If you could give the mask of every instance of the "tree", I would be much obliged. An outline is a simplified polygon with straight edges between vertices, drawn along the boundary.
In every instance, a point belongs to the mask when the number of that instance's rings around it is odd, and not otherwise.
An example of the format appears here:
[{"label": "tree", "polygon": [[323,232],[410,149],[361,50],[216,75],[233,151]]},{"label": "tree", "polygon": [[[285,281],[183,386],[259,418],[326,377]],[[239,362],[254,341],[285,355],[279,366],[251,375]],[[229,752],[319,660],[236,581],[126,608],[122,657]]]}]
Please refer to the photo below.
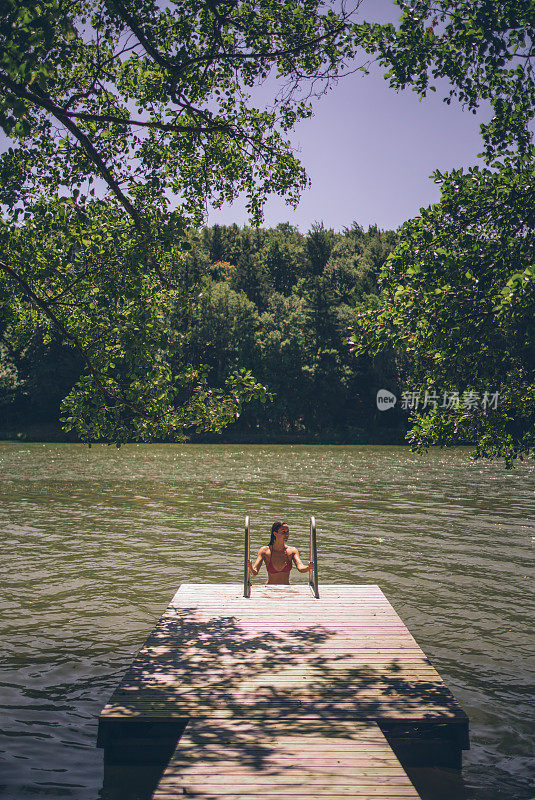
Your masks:
[{"label": "tree", "polygon": [[173,246],[173,227],[171,223],[151,240],[152,253],[167,281],[146,267],[145,232],[137,231],[121,209],[103,201],[93,201],[83,212],[69,199],[51,202],[39,201],[33,208],[33,217],[17,228],[0,227],[4,268],[11,281],[4,289],[5,333],[12,340],[30,339],[40,329],[45,343],[59,332],[63,341],[72,347],[85,370],[62,404],[64,429],[75,429],[84,441],[105,440],[119,444],[131,438],[143,441],[159,438],[183,439],[189,430],[219,430],[235,418],[243,403],[252,398],[264,399],[265,391],[246,370],[229,374],[226,384],[215,392],[208,386],[203,372],[184,364],[179,371],[172,370],[172,360],[181,345],[180,335],[169,324],[177,305],[187,314],[192,302],[180,273],[184,265],[180,250]]},{"label": "tree", "polygon": [[260,258],[258,253],[254,253],[251,249],[248,237],[244,237],[242,250],[236,261],[237,262],[230,281],[232,288],[237,291],[245,293],[248,298],[255,303],[259,310],[264,310],[269,294],[269,284],[265,265]]},{"label": "tree", "polygon": [[[198,0],[163,5],[153,0],[5,0],[0,17],[0,124],[13,144],[0,160],[0,198],[6,224],[15,224],[22,214],[26,222],[24,230],[3,230],[7,254],[0,262],[10,296],[11,312],[20,315],[20,325],[54,326],[83,359],[86,375],[67,404],[68,422],[83,437],[122,441],[129,437],[181,436],[190,423],[209,426],[227,417],[228,408],[263,390],[250,379],[237,381],[222,401],[222,415],[197,385],[195,405],[173,386],[164,358],[157,357],[159,320],[175,302],[190,303],[176,279],[188,224],[201,222],[208,201],[216,207],[245,191],[252,220],[260,221],[265,197],[273,191],[295,202],[307,179],[287,140],[287,131],[311,112],[307,95],[334,78],[354,54],[352,12],[324,12],[320,2],[275,0],[206,2]],[[61,255],[47,251],[59,274],[18,258],[30,240],[45,242],[50,230],[49,214],[42,201],[56,198],[53,228],[63,239]],[[104,265],[97,284],[87,280],[98,258],[113,265],[134,328],[147,324],[147,334],[128,350],[117,339],[128,337],[126,320],[118,313],[119,298]],[[254,107],[247,90],[275,73],[281,90],[272,111]],[[107,291],[117,315],[98,327],[100,338],[117,329],[104,347],[88,337],[91,303],[107,308]],[[104,240],[89,217],[102,222],[107,217]],[[108,201],[106,214],[91,199],[99,196]],[[178,211],[169,217],[169,203],[178,203]],[[75,216],[83,220],[84,244]],[[145,379],[127,379],[146,369]]]},{"label": "tree", "polygon": [[194,308],[191,322],[186,327],[183,345],[178,356],[184,365],[194,364],[200,368],[209,368],[208,379],[212,388],[219,389],[225,385],[225,381],[236,370],[246,366],[251,368],[256,361],[255,354],[256,347],[255,336],[258,325],[258,313],[256,307],[243,292],[234,292],[226,282],[213,282],[208,280],[203,285],[201,294]]},{"label": "tree", "polygon": [[482,0],[393,0],[402,9],[398,27],[391,24],[384,25],[366,22],[356,26],[356,34],[363,47],[377,56],[380,63],[386,70],[385,77],[396,90],[410,87],[424,97],[428,91],[437,91],[434,81],[447,78],[448,90],[444,100],[449,104],[454,97],[474,113],[481,101],[489,101],[493,112],[493,119],[481,126],[486,158],[489,163],[500,159],[532,159],[532,139],[529,127],[535,103],[534,63],[535,53],[535,5],[533,1],[503,0],[492,2]]},{"label": "tree", "polygon": [[38,329],[32,337],[23,336],[18,343],[12,335],[9,350],[4,346],[0,352],[0,399],[2,427],[21,426],[22,431],[29,424],[58,423],[61,403],[78,379],[81,371],[81,359],[73,349],[65,345],[57,332]]},{"label": "tree", "polygon": [[306,241],[306,248],[308,256],[308,265],[310,273],[315,276],[321,275],[329,259],[334,243],[334,232],[325,228],[322,221],[321,223],[315,222],[307,234]]},{"label": "tree", "polygon": [[291,291],[297,280],[300,271],[299,254],[294,251],[288,243],[278,237],[271,237],[263,253],[263,258],[267,272],[272,283],[274,290],[287,296]]},{"label": "tree", "polygon": [[210,241],[210,262],[215,263],[219,262],[223,259],[224,253],[224,248],[222,239],[221,226],[215,225],[212,230],[212,233]]},{"label": "tree", "polygon": [[[294,198],[305,182],[304,172],[284,136],[297,120],[310,115],[310,105],[296,97],[296,86],[308,79],[329,81],[353,52],[349,34],[350,14],[321,13],[321,4],[264,0],[260,3],[190,1],[163,6],[151,0],[81,0],[69,3],[64,0],[6,0],[0,20],[1,89],[0,120],[6,134],[24,148],[10,149],[3,159],[4,177],[11,173],[3,198],[13,209],[60,186],[81,191],[99,179],[142,230],[146,211],[167,206],[166,191],[178,194],[182,213],[201,222],[207,196],[215,206],[245,190],[250,212],[259,221],[266,193],[276,191]],[[268,112],[252,107],[246,90],[274,72],[294,85],[280,95],[274,111]]]},{"label": "tree", "polygon": [[398,240],[393,231],[380,231],[374,224],[365,232],[354,222],[352,229],[346,229],[344,236],[338,234],[325,269],[324,274],[340,301],[352,305],[367,294],[378,294],[377,280],[380,270]]},{"label": "tree", "polygon": [[410,356],[404,385],[412,400],[410,443],[419,452],[434,444],[447,445],[474,441],[476,457],[502,457],[509,468],[515,460],[535,451],[535,171],[533,166],[514,169],[508,164],[498,172],[473,168],[466,173],[460,170],[436,179],[443,182],[441,201],[401,227],[399,244],[381,270],[379,307],[361,312],[354,342],[356,353],[378,353],[390,345]]}]

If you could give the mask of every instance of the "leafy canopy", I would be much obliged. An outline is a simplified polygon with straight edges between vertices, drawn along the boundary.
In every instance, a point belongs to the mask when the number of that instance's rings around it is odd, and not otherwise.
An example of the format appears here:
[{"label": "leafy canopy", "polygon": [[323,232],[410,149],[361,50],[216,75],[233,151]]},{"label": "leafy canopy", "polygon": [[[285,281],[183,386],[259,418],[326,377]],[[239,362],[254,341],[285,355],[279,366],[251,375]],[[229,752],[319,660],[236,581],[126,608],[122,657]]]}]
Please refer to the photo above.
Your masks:
[{"label": "leafy canopy", "polygon": [[[434,444],[447,445],[475,441],[475,457],[503,457],[508,467],[517,458],[529,454],[535,447],[535,181],[533,166],[521,168],[504,167],[500,172],[472,168],[466,173],[460,170],[435,179],[443,181],[442,202],[420,212],[421,216],[404,224],[400,231],[400,242],[381,270],[379,307],[361,312],[353,344],[357,352],[378,353],[390,345],[410,359],[404,388],[424,402],[426,395],[439,397],[423,411],[412,402],[410,443],[419,452]],[[470,394],[474,402],[448,408],[444,401],[444,393]],[[499,393],[495,403],[484,402],[486,392],[488,401],[495,392]]]},{"label": "leafy canopy", "polygon": [[14,286],[22,286],[24,297],[15,291],[4,296],[11,344],[25,342],[38,327],[49,341],[58,330],[65,342],[73,347],[86,370],[61,405],[65,430],[76,429],[82,439],[89,442],[101,439],[119,444],[131,438],[141,441],[162,438],[182,439],[186,433],[198,430],[220,430],[239,415],[242,404],[252,399],[266,400],[266,390],[248,371],[236,367],[218,390],[208,385],[202,364],[194,368],[186,363],[174,369],[175,354],[181,350],[183,336],[171,324],[176,308],[188,307],[189,299],[181,278],[182,252],[164,240],[173,233],[172,227],[151,240],[152,254],[163,271],[175,279],[173,288],[163,284],[159,276],[147,268],[143,233],[136,231],[120,210],[102,201],[93,201],[83,214],[71,201],[36,203],[31,221],[11,231],[5,224],[0,231],[4,267]]},{"label": "leafy canopy", "polygon": [[[153,208],[166,208],[171,197],[178,199],[182,215],[200,223],[208,198],[215,207],[245,191],[253,220],[259,221],[266,194],[276,191],[294,201],[306,181],[304,170],[292,153],[285,135],[297,120],[311,115],[311,107],[302,94],[325,86],[355,54],[350,13],[323,12],[321,1],[280,0],[203,2],[191,0],[162,4],[148,0],[6,0],[0,20],[0,124],[16,145],[2,159],[3,202],[13,210],[61,187],[82,197],[98,183],[125,209],[140,229]],[[271,109],[256,108],[249,95],[250,88],[269,78],[278,78],[280,91]]]},{"label": "leafy canopy", "polygon": [[376,54],[380,63],[386,70],[385,76],[393,89],[410,88],[422,96],[437,89],[434,83],[446,78],[448,90],[444,99],[449,104],[454,97],[474,113],[482,101],[490,102],[493,118],[481,126],[485,158],[490,163],[499,159],[532,159],[532,139],[529,129],[535,103],[534,62],[535,30],[535,1],[501,0],[497,2],[486,0],[393,0],[402,9],[398,26],[364,23],[357,27],[363,46],[370,52]]}]

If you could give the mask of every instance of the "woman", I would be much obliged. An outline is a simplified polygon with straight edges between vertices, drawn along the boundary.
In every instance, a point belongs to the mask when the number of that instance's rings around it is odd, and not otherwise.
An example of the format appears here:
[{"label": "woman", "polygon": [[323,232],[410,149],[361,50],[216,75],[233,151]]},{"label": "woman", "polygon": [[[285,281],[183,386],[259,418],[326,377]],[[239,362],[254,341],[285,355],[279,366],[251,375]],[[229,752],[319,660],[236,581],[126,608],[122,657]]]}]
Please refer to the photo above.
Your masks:
[{"label": "woman", "polygon": [[310,572],[313,568],[313,562],[309,562],[307,567],[302,563],[297,548],[291,546],[286,548],[286,542],[289,537],[289,528],[286,523],[278,521],[273,524],[271,531],[270,545],[260,548],[257,558],[254,564],[249,559],[249,568],[253,577],[258,574],[262,561],[265,562],[268,573],[267,585],[289,585],[289,575],[294,563],[300,573]]}]

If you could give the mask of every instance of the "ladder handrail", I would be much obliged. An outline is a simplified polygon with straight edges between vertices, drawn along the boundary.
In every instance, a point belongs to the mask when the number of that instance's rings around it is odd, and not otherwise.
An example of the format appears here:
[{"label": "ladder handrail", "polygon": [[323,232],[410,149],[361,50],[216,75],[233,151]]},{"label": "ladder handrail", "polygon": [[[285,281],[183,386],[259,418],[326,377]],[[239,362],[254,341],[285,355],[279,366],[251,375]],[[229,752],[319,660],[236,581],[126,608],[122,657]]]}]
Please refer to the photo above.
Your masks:
[{"label": "ladder handrail", "polygon": [[314,565],[312,573],[309,573],[309,584],[314,594],[315,598],[319,599],[318,578],[317,547],[315,516],[310,516],[310,561],[312,561]]},{"label": "ladder handrail", "polygon": [[250,533],[249,516],[245,515],[245,536],[244,559],[244,592],[243,596],[247,598],[250,597],[251,586],[249,570],[250,550]]}]

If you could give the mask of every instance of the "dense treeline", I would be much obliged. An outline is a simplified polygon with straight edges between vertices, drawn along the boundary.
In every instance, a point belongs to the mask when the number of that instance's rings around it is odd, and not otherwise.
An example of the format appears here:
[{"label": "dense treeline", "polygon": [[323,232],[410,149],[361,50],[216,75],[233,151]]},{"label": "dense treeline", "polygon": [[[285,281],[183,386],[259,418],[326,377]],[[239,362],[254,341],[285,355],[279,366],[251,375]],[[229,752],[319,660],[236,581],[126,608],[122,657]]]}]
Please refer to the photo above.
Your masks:
[{"label": "dense treeline", "polygon": [[[389,352],[374,358],[354,357],[347,342],[349,329],[354,325],[357,312],[373,305],[378,293],[377,275],[396,243],[396,233],[372,226],[366,231],[356,223],[341,234],[315,223],[305,236],[287,222],[270,229],[216,225],[191,234],[180,278],[192,293],[189,305],[180,304],[169,323],[169,346],[173,350],[172,365],[177,374],[188,365],[204,366],[210,386],[220,387],[235,368],[249,369],[267,388],[273,398],[267,403],[252,401],[226,435],[235,437],[316,439],[322,441],[392,441],[404,427],[406,417],[396,408],[386,414],[378,412],[375,400],[377,390],[384,387],[397,392],[402,363]],[[82,372],[82,363],[65,343],[34,333],[29,339],[15,344],[7,337],[4,323],[0,383],[0,405],[4,429],[58,421],[60,403]]]}]

